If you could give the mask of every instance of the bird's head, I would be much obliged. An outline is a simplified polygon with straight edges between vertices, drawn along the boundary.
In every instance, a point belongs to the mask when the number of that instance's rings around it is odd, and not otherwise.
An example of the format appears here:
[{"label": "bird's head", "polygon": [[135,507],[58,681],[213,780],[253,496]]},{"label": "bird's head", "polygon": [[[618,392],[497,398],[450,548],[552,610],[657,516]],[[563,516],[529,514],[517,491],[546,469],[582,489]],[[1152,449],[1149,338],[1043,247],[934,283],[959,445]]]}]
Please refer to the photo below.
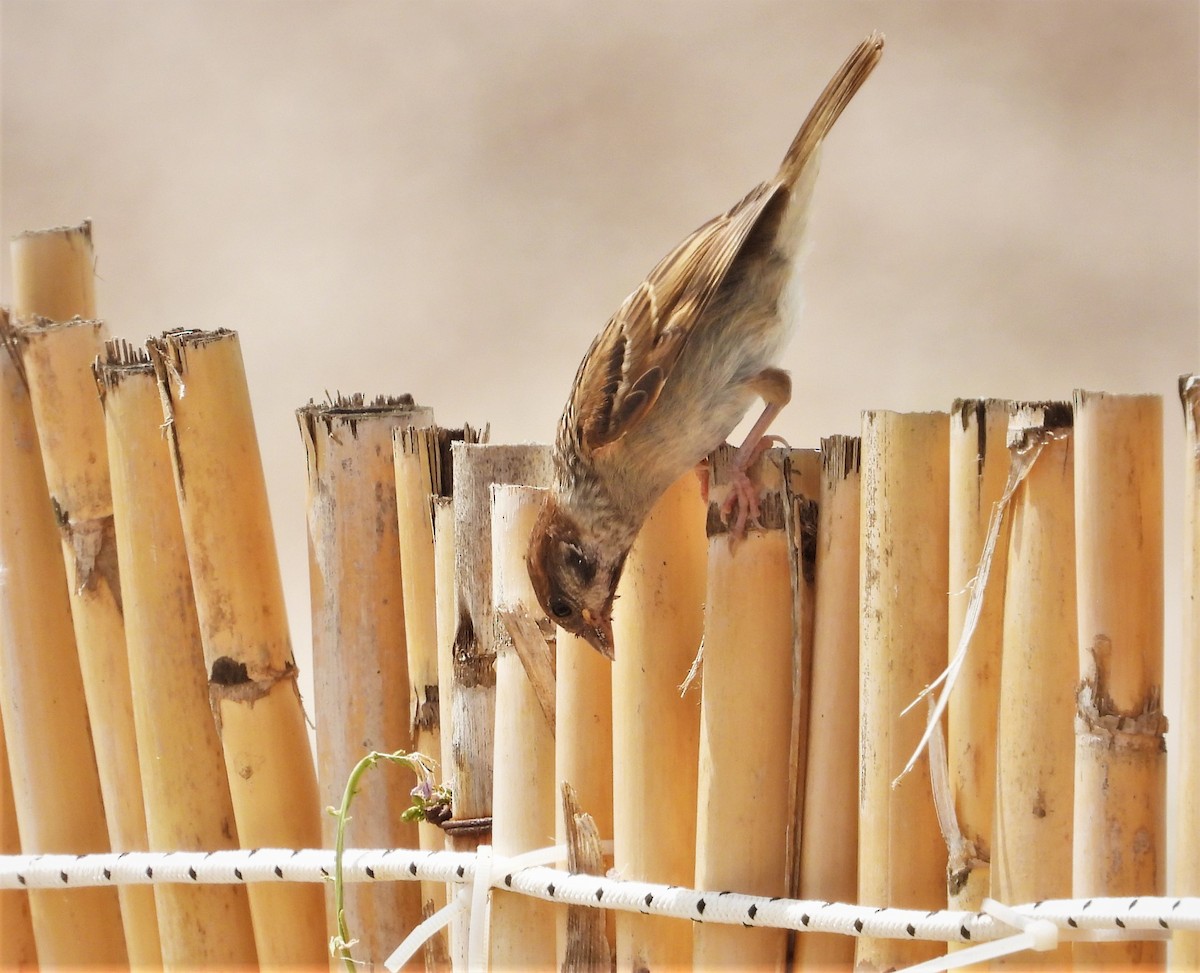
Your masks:
[{"label": "bird's head", "polygon": [[611,536],[588,529],[551,495],[546,500],[533,529],[527,555],[527,563],[532,583],[540,605],[555,624],[587,641],[610,660],[614,658],[611,612],[616,591],[629,546],[614,542]]}]

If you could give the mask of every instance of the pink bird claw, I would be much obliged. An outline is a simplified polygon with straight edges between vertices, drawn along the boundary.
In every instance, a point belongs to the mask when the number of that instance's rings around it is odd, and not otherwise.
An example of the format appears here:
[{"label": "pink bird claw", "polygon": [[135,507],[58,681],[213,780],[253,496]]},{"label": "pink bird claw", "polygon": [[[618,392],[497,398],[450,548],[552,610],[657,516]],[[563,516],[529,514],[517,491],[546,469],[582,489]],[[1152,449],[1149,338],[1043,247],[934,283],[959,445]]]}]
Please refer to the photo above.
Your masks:
[{"label": "pink bird claw", "polygon": [[731,478],[728,495],[723,502],[720,510],[722,522],[728,526],[731,544],[744,539],[748,524],[759,522],[760,510],[758,491],[748,475],[742,469],[734,468],[731,472]]}]

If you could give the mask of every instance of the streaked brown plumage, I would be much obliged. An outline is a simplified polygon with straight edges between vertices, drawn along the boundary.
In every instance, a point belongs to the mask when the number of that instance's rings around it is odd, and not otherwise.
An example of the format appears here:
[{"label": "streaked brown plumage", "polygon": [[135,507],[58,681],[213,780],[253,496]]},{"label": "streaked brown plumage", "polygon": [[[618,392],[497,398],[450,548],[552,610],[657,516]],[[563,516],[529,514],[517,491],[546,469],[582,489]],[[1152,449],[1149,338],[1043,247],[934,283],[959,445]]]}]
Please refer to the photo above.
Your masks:
[{"label": "streaked brown plumage", "polygon": [[[625,558],[651,506],[668,486],[726,439],[757,396],[767,405],[738,454],[743,472],[770,422],[790,398],[790,376],[775,365],[793,326],[787,288],[803,234],[822,140],[881,57],[883,37],[874,33],[856,48],[821,94],[792,143],[774,179],[758,186],[728,211],[704,224],[661,260],[595,338],[578,368],[555,443],[555,482],[533,531],[527,558],[532,582],[542,607],[558,625],[587,639],[598,650],[612,658],[611,606]],[[743,475],[738,494],[742,505],[735,527],[740,531],[755,502]]]}]

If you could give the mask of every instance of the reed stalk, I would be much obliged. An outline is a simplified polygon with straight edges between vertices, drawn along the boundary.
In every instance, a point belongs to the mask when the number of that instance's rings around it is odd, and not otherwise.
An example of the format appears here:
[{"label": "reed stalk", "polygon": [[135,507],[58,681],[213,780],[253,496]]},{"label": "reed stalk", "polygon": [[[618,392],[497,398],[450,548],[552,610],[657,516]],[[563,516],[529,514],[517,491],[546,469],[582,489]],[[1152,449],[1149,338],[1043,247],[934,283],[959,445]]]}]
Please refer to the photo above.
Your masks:
[{"label": "reed stalk", "polygon": [[[922,735],[922,712],[901,713],[944,668],[947,639],[948,494],[949,424],[946,413],[905,414],[877,411],[863,414],[861,494],[860,759],[859,904],[934,909],[945,906],[946,847],[937,821],[927,759],[921,759],[907,775],[896,781]],[[857,942],[856,967],[881,971],[933,958],[945,949],[939,943],[863,938]]]},{"label": "reed stalk", "polygon": [[[312,848],[321,842],[321,807],[292,653],[265,484],[239,342],[234,331],[172,331],[148,343],[157,378],[195,597],[211,700],[223,748],[239,839],[243,847]],[[257,883],[248,887],[259,961],[266,967],[314,968],[328,964],[323,890],[318,885]]]},{"label": "reed stalk", "polygon": [[[5,581],[0,587],[0,710],[22,853],[91,853],[111,850],[72,622],[67,581],[58,530],[52,510],[26,381],[15,353],[7,314],[0,308],[0,329],[6,347],[0,351],[0,536],[0,565]],[[29,891],[29,905],[39,961],[45,966],[126,965],[127,959],[118,895],[111,887]]]},{"label": "reed stalk", "polygon": [[[612,663],[581,638],[557,628],[556,641],[556,690],[555,779],[561,787],[571,786],[576,806],[587,813],[599,841],[613,836],[613,728]],[[561,969],[570,959],[584,969],[598,956],[610,957],[615,921],[611,912],[571,907],[559,914],[557,965]],[[557,805],[555,843],[569,845],[574,822],[567,816],[565,801]],[[600,935],[605,939],[606,949],[598,952],[595,924],[585,913],[594,913],[599,919]]]},{"label": "reed stalk", "polygon": [[[1074,896],[1163,894],[1165,884],[1166,723],[1161,704],[1163,666],[1162,401],[1157,395],[1132,396],[1078,391],[1074,395],[1076,554],[1080,686],[1077,693],[1074,839]],[[1077,943],[1076,963],[1122,967],[1163,965],[1166,944],[1153,941],[1110,944]]]},{"label": "reed stalk", "polygon": [[[1012,496],[1002,631],[1002,651],[995,784],[995,836],[992,845],[990,894],[1006,903],[1070,897],[1075,745],[1073,721],[1077,680],[1077,636],[1072,420],[1069,403],[1014,404],[1008,436],[1013,468],[1024,475]],[[1049,952],[1027,952],[992,963],[998,968],[1071,969],[1071,947],[1065,944]]]},{"label": "reed stalk", "polygon": [[[725,445],[709,457],[711,493],[707,522],[709,541],[700,727],[695,888],[730,890],[768,896],[784,896],[788,893],[787,853],[793,783],[790,774],[794,692],[792,550],[785,524],[790,499],[784,480],[785,450],[769,449],[748,472],[760,493],[761,515],[742,540],[733,543],[719,510],[728,492],[734,449]],[[711,969],[733,965],[756,970],[782,967],[788,942],[785,930],[701,923],[694,926],[694,968]]]},{"label": "reed stalk", "polygon": [[[1200,820],[1200,376],[1186,374],[1179,379],[1179,392],[1183,407],[1185,434],[1184,481],[1185,517],[1183,590],[1184,622],[1181,675],[1179,727],[1175,746],[1179,762],[1179,802],[1175,818],[1175,841],[1173,853],[1175,895],[1200,896],[1200,836],[1195,823]],[[1173,937],[1171,955],[1174,966],[1180,969],[1200,969],[1200,932],[1176,932]]]},{"label": "reed stalk", "polygon": [[[407,426],[397,429],[393,436],[397,506],[410,692],[410,719],[414,749],[433,758],[443,768],[441,704],[439,668],[433,510],[435,499],[452,493],[452,443],[458,441],[474,442],[486,441],[488,431],[466,426],[458,430],[434,426]],[[445,932],[439,932],[427,942],[426,959],[429,969],[442,969],[450,963]],[[418,825],[419,844],[423,850],[440,850],[446,848],[446,837],[438,824],[424,819]],[[431,914],[447,903],[445,883],[422,882],[422,913]],[[450,590],[452,595],[453,550],[450,546],[451,572]]]},{"label": "reed stalk", "polygon": [[[406,702],[411,696],[406,645],[401,553],[397,519],[393,434],[398,429],[431,425],[432,410],[415,405],[411,397],[339,396],[329,403],[304,406],[296,412],[307,457],[308,489],[307,514],[310,564],[318,783],[322,805],[336,807],[352,769],[367,751],[410,752],[415,748]],[[421,921],[421,887],[415,883],[352,884],[344,891],[344,920],[359,942],[357,953],[378,963]],[[350,834],[358,847],[416,848],[418,827],[396,813],[408,804],[410,786],[401,774],[374,774],[360,784]],[[330,815],[324,818],[325,847],[332,847],[337,821]],[[326,897],[332,925],[337,919],[332,897]]]},{"label": "reed stalk", "polygon": [[[624,877],[687,886],[694,881],[699,738],[699,702],[695,693],[681,694],[680,688],[697,654],[702,639],[707,557],[706,512],[694,474],[688,473],[667,490],[652,510],[628,556],[613,613],[615,656],[612,674],[615,868]],[[688,967],[692,957],[692,928],[687,921],[621,912],[616,919],[618,969],[675,969]]]},{"label": "reed stalk", "polygon": [[[815,598],[805,795],[801,830],[800,859],[798,895],[803,898],[852,903],[857,897],[858,817],[845,809],[857,807],[858,791],[859,524],[860,440],[856,437],[836,436],[822,441],[814,594]],[[804,933],[796,936],[793,966],[800,971],[848,968],[854,963],[855,940],[834,934]]]},{"label": "reed stalk", "polygon": [[[996,783],[996,746],[1008,528],[1010,520],[1002,519],[982,603],[963,667],[959,673],[947,712],[947,751],[950,786],[958,823],[972,853],[951,861],[947,874],[949,907],[975,912],[990,892],[990,869]],[[956,400],[950,418],[948,659],[955,657],[975,589],[993,510],[1004,494],[1009,464],[1006,436],[1009,409],[1006,400]]]},{"label": "reed stalk", "polygon": [[487,841],[491,830],[493,743],[495,724],[495,644],[498,627],[492,599],[491,488],[494,483],[545,486],[550,478],[550,455],[548,447],[528,445],[490,445],[455,443],[452,450],[455,521],[455,585],[458,614],[453,643],[453,666],[449,700],[452,767],[444,771],[454,777],[453,818],[444,824],[456,850],[470,850]]},{"label": "reed stalk", "polygon": [[[525,559],[531,533],[546,491],[534,487],[499,484],[492,487],[493,505],[492,528],[493,606],[505,625],[495,641],[496,705],[493,799],[493,847],[496,854],[508,857],[545,847],[554,831],[556,796],[554,776],[554,726],[547,717],[516,642],[531,638],[534,650],[546,648],[541,632],[552,629],[533,592]],[[556,917],[553,903],[499,890],[492,894],[491,965],[493,969],[552,970],[556,965]]]},{"label": "reed stalk", "polygon": [[[210,708],[201,640],[169,454],[161,432],[162,412],[154,371],[148,355],[123,343],[109,342],[94,371],[103,409],[112,485],[113,514],[136,732],[150,851],[210,851],[237,847],[236,829],[224,761]],[[246,889],[238,886],[171,884],[154,885],[164,968],[189,970],[198,966],[238,967],[256,964],[256,951]]]},{"label": "reed stalk", "polygon": [[[56,516],[69,584],[71,609],[112,850],[138,851],[147,849],[146,821],[133,712],[104,420],[91,367],[103,350],[107,329],[102,322],[77,318],[60,323],[39,317],[18,321],[15,333],[29,387],[51,502]],[[124,885],[119,892],[130,962],[136,966],[158,966],[162,961],[153,888]],[[15,242],[39,239],[28,235]]]},{"label": "reed stalk", "polygon": [[[0,970],[24,970],[37,968],[37,956],[28,893],[22,889],[0,889]],[[16,855],[21,853],[14,797],[2,721],[0,719],[0,855]],[[0,694],[5,690],[0,676]]]}]

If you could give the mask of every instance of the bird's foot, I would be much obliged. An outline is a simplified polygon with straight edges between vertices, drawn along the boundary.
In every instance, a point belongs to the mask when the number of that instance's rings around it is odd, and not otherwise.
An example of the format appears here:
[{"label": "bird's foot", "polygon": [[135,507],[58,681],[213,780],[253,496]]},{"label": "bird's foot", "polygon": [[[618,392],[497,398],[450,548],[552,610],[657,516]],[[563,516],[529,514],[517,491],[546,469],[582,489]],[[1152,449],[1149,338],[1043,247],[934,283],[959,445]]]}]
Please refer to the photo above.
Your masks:
[{"label": "bird's foot", "polygon": [[745,538],[747,525],[758,522],[760,511],[758,489],[744,470],[736,466],[730,473],[729,492],[722,503],[720,511],[722,522],[727,525],[731,544],[735,544]]},{"label": "bird's foot", "polygon": [[[730,471],[729,493],[723,502],[720,511],[722,520],[729,528],[730,544],[734,545],[744,539],[748,525],[759,523],[760,507],[758,490],[746,471],[761,457],[762,453],[776,443],[787,445],[781,436],[767,435],[762,437],[752,446],[744,446],[738,450]],[[707,500],[707,469],[701,486]]]}]

